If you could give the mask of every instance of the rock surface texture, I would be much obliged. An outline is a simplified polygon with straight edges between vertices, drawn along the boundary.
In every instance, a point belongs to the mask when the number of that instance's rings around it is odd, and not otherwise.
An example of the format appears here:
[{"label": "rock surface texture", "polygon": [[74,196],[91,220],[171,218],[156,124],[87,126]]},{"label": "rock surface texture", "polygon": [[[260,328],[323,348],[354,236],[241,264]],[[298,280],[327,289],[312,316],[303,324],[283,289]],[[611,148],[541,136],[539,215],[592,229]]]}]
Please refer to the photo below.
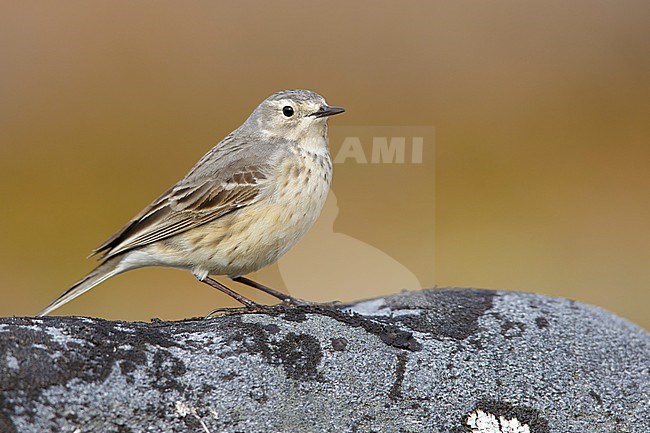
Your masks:
[{"label": "rock surface texture", "polygon": [[240,314],[176,322],[128,323],[78,317],[0,318],[0,433],[54,432],[78,433],[193,432],[322,432],[561,433],[574,432],[650,432],[650,333],[601,309],[567,300],[531,294],[460,289],[401,293],[396,296],[365,301],[337,309],[296,308],[261,314]]}]

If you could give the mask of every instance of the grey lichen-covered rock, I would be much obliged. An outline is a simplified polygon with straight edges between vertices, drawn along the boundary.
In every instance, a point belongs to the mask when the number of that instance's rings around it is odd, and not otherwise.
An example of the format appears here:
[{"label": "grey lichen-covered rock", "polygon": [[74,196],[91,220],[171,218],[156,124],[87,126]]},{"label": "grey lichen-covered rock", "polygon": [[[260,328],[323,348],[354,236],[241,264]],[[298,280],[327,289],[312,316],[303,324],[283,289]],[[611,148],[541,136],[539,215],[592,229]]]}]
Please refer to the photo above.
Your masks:
[{"label": "grey lichen-covered rock", "polygon": [[78,317],[25,318],[0,318],[0,432],[96,432],[100,433],[123,432],[442,432],[447,433],[650,432],[650,334],[640,328],[598,308],[566,300],[530,294],[472,290],[428,290],[361,302],[340,310],[300,308],[267,314],[240,314],[176,322],[128,323]]}]

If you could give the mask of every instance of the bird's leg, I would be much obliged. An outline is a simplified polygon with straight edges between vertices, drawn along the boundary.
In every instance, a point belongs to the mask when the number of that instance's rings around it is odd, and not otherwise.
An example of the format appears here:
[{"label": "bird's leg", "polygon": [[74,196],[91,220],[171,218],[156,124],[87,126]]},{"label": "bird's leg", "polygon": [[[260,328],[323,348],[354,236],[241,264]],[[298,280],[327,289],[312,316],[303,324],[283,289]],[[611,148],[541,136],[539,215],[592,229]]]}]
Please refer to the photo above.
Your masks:
[{"label": "bird's leg", "polygon": [[249,309],[253,310],[258,309],[262,309],[262,306],[247,298],[237,293],[231,289],[219,282],[209,277],[201,278],[196,277],[200,281],[224,293],[233,298],[242,304]]},{"label": "bird's leg", "polygon": [[254,288],[264,292],[280,300],[284,303],[289,305],[298,306],[304,306],[313,305],[310,302],[297,298],[291,296],[269,287],[243,276],[238,276],[234,277],[229,277],[234,281]]}]

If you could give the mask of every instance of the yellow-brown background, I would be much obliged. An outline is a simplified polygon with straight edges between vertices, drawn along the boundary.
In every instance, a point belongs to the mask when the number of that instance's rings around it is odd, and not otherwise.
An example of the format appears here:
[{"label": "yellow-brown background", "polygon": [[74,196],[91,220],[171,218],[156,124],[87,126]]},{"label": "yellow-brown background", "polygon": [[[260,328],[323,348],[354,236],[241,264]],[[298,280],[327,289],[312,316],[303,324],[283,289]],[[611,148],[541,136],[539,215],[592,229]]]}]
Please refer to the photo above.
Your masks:
[{"label": "yellow-brown background", "polygon": [[[602,306],[648,328],[650,185],[650,5],[647,1],[429,2],[326,2],[206,2],[118,1],[3,2],[0,11],[0,227],[0,315],[31,315],[91,267],[82,257],[184,173],[208,149],[242,121],[261,99],[282,88],[309,88],[324,94],[330,103],[348,107],[348,113],[332,121],[342,125],[426,125],[436,127],[435,184],[417,183],[387,182],[361,198],[367,168],[337,170],[334,187],[340,211],[334,227],[380,249],[412,269],[423,286],[466,286],[531,291],[567,297]],[[117,277],[75,301],[60,312],[128,319],[177,318],[203,314],[213,306],[233,303],[194,281],[188,272],[148,268]],[[394,196],[433,201],[435,191],[435,219],[390,206]],[[409,254],[409,245],[421,231],[432,237],[435,223],[435,256]],[[258,274],[265,282],[279,285],[277,267]],[[403,236],[373,236],[385,225],[404,231]],[[322,299],[305,288],[298,296]],[[349,299],[371,295],[350,293]]]}]

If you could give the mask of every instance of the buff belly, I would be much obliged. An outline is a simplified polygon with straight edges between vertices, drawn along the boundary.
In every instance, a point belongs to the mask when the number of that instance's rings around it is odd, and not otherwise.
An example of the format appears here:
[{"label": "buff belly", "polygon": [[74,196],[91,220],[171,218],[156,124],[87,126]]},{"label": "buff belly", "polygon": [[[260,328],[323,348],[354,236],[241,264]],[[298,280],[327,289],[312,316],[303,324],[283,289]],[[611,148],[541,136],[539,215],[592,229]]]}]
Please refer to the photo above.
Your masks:
[{"label": "buff belly", "polygon": [[297,162],[287,163],[279,167],[277,181],[270,187],[264,190],[260,200],[191,231],[186,232],[149,246],[147,253],[156,257],[160,265],[189,269],[200,278],[210,275],[226,275],[233,276],[244,275],[258,270],[275,262],[302,238],[319,216],[329,191],[331,175],[331,164],[329,159],[322,161],[316,157],[308,155]]}]

